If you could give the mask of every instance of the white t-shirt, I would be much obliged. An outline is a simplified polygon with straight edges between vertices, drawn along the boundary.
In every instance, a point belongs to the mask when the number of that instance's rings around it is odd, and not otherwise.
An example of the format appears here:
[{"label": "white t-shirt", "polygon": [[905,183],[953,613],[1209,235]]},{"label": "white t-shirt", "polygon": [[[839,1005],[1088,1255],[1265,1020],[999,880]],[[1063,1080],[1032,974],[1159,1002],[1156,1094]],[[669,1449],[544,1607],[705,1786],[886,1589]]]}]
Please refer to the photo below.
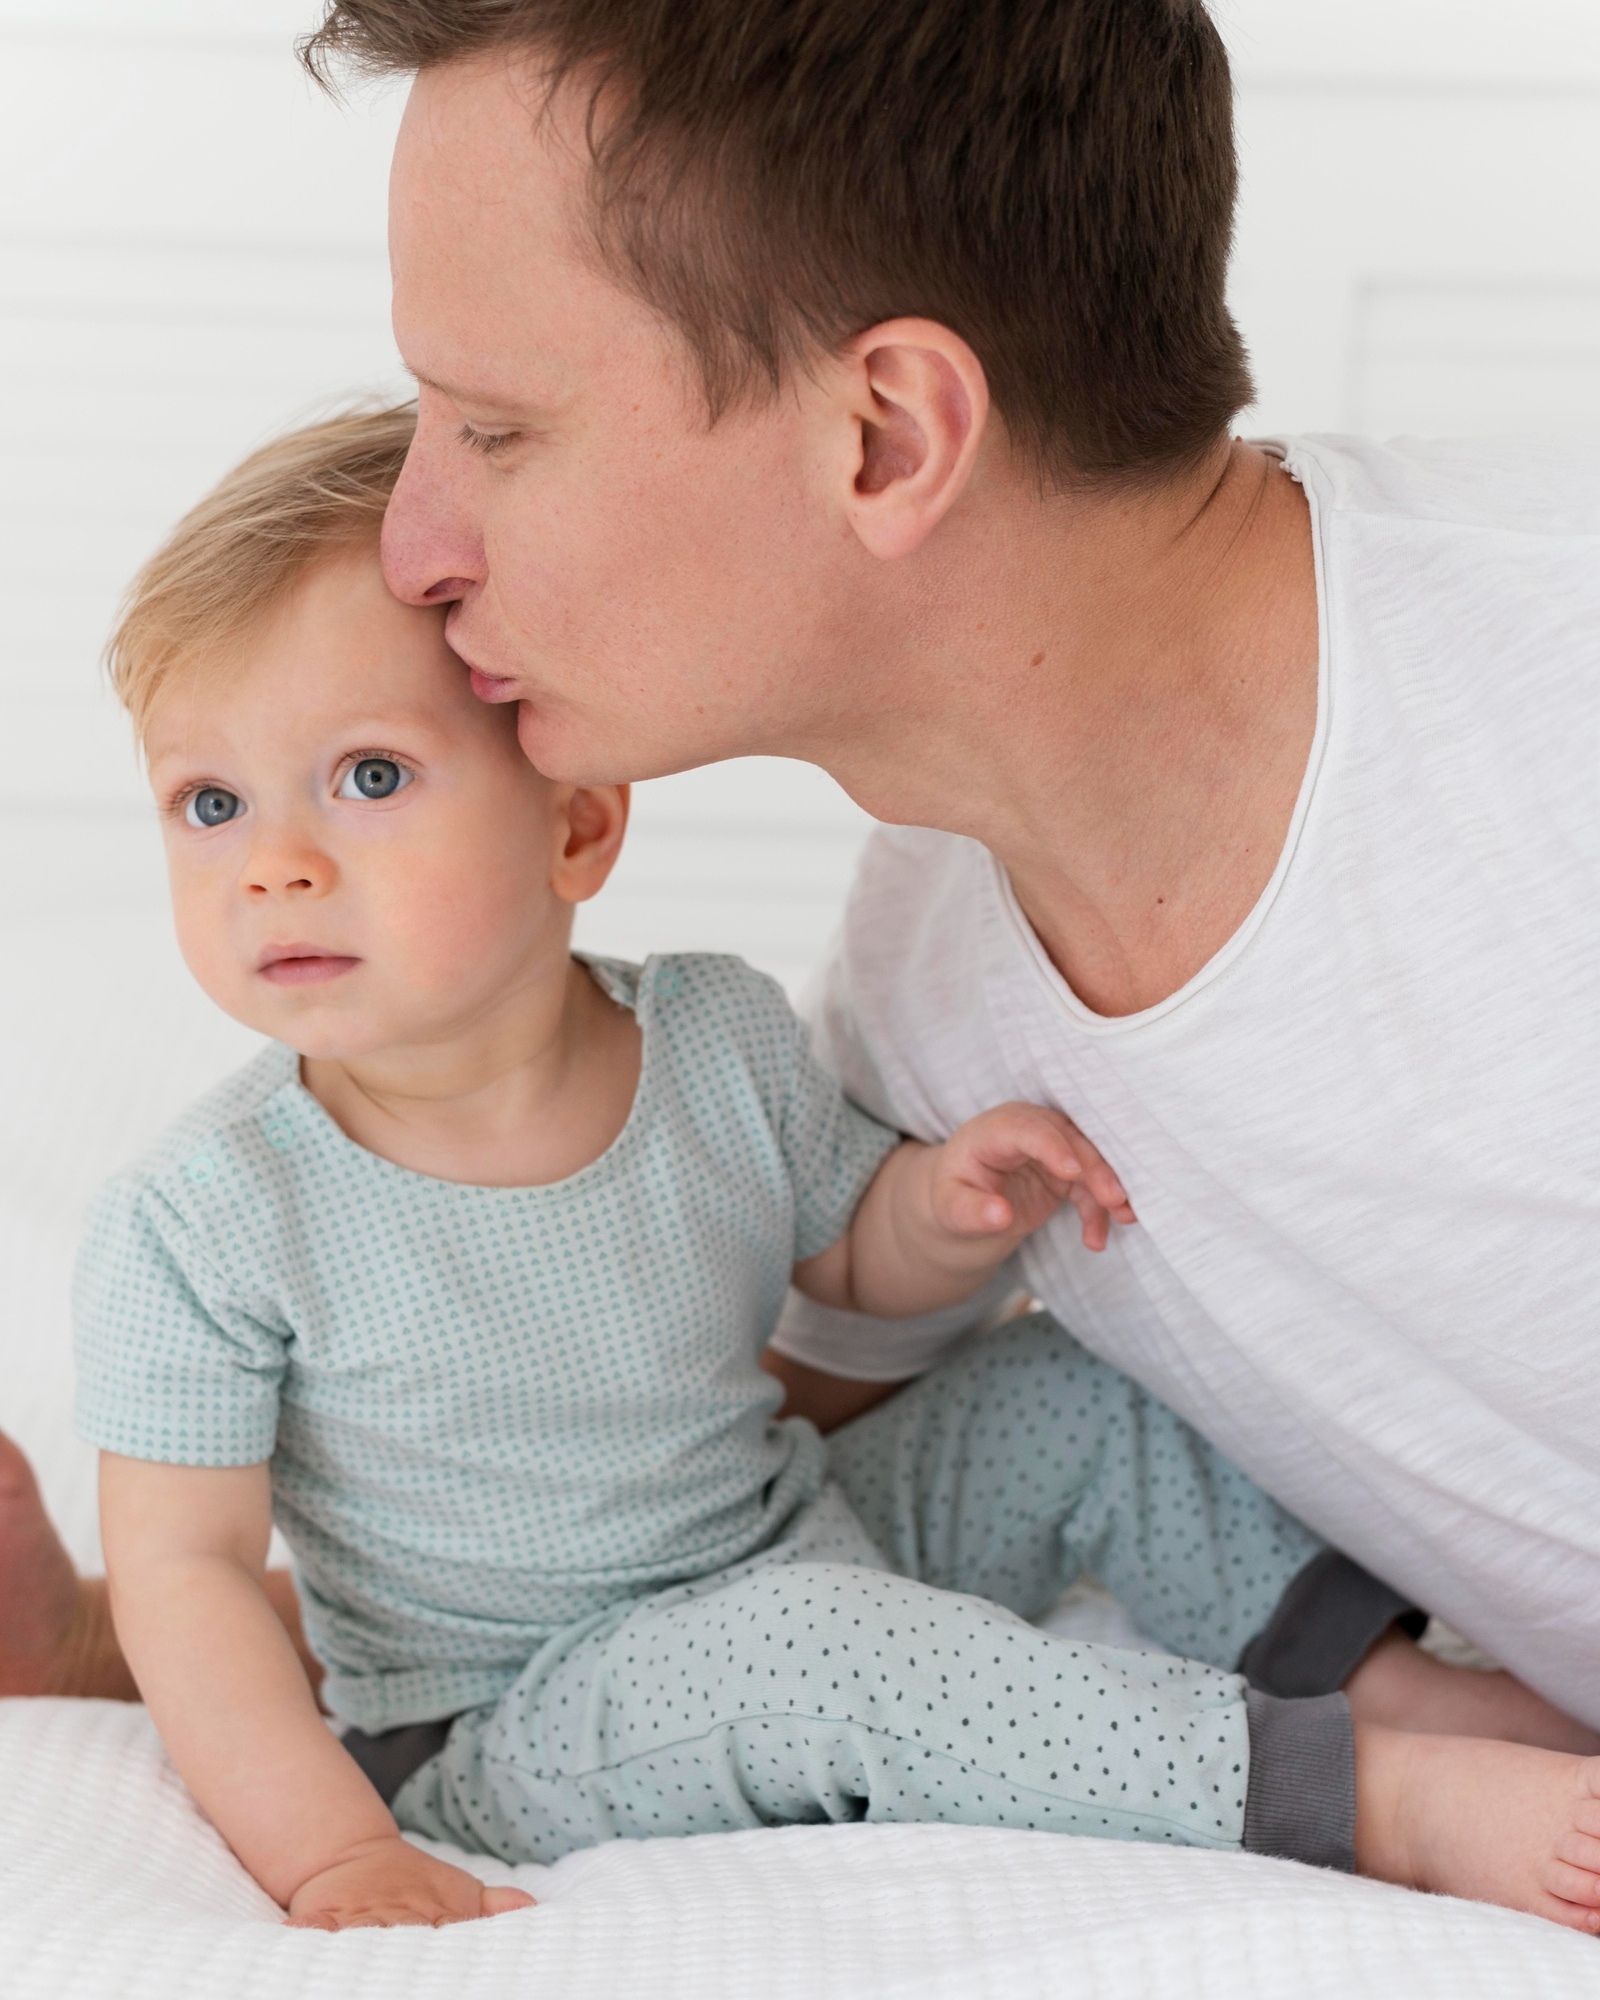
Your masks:
[{"label": "white t-shirt", "polygon": [[[1097,1258],[1083,1250],[1069,1209],[1023,1250],[1023,1280],[1086,1344],[1154,1389],[1319,1531],[1592,1724],[1600,1726],[1600,455],[1318,438],[1278,446],[1311,501],[1321,632],[1319,723],[1303,789],[1275,876],[1242,929],[1183,990],[1146,1012],[1111,1020],[1084,1008],[1048,960],[990,853],[971,840],[928,830],[880,829],[869,843],[817,1015],[820,1048],[869,1110],[929,1140],[991,1103],[1016,1097],[1058,1105],[1080,1121],[1123,1179],[1141,1219]],[[787,1351],[820,1367],[878,1379],[930,1366],[947,1335],[936,1328],[836,1321],[812,1310],[782,1336]]]}]

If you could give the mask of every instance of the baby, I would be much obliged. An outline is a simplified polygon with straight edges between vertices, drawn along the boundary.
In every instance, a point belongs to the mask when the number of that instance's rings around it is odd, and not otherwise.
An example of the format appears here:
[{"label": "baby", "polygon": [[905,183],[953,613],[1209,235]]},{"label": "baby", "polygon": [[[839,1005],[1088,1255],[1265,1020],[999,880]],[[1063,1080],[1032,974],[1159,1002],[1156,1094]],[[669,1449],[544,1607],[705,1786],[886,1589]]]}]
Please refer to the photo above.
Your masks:
[{"label": "baby", "polygon": [[[519,754],[512,712],[478,704],[433,612],[392,600],[377,562],[377,527],[410,434],[406,411],[317,425],[256,455],[189,518],[135,586],[112,655],[162,809],[179,943],[205,992],[272,1043],[107,1189],[94,1212],[79,1273],[80,1426],[101,1448],[103,1530],[113,1608],[126,1656],[179,1771],[247,1867],[297,1924],[445,1923],[526,1904],[406,1842],[402,1828],[521,1862],[609,1838],[830,1820],[941,1820],[1281,1852],[1600,1926],[1600,1766],[1550,1750],[1380,1727],[1411,1719],[1368,1668],[1397,1645],[1395,1601],[1276,1506],[1178,1419],[1039,1315],[1016,1320],[832,1439],[776,1413],[781,1390],[758,1364],[791,1282],[820,1302],[890,1318],[950,1307],[978,1291],[1063,1200],[1077,1204],[1090,1248],[1130,1212],[1118,1180],[1066,1118],[1026,1104],[997,1107],[932,1147],[903,1141],[842,1098],[773,984],[730,958],[666,957],[639,967],[571,955],[573,908],[602,887],[624,837],[626,790],[547,782]],[[1179,1658],[1070,1643],[1025,1624],[1088,1568]],[[263,1583],[273,1516],[292,1545],[306,1627],[343,1740],[329,1729]],[[1562,1720],[1519,1689],[1521,1732],[1561,1741]]]}]

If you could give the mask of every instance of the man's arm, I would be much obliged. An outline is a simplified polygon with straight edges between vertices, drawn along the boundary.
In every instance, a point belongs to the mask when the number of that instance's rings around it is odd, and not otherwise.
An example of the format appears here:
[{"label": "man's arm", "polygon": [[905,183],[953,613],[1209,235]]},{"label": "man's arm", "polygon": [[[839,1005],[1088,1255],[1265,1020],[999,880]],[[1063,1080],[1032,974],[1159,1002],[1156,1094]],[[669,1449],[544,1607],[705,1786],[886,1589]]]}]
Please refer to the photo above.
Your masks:
[{"label": "man's arm", "polygon": [[175,1765],[199,1803],[261,1886],[301,1925],[335,1930],[349,1925],[452,1922],[529,1903],[519,1891],[485,1891],[476,1878],[420,1853],[402,1841],[393,1816],[323,1721],[296,1652],[263,1587],[272,1515],[268,1466],[196,1469],[101,1454],[101,1513],[112,1611],[125,1656]]}]

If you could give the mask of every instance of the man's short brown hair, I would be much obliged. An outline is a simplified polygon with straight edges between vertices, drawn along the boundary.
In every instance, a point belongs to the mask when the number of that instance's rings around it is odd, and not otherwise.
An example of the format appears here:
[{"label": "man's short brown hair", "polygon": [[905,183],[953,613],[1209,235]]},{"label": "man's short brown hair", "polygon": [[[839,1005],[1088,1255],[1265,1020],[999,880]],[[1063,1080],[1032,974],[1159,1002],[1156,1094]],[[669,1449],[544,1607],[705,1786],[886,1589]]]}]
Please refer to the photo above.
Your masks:
[{"label": "man's short brown hair", "polygon": [[1012,441],[1052,481],[1069,484],[1155,474],[1191,461],[1215,443],[1252,392],[1244,349],[1224,299],[1236,179],[1228,59],[1200,0],[328,0],[325,23],[302,44],[307,64],[326,83],[339,63],[391,74],[526,48],[556,86],[575,80],[591,91],[592,217],[605,267],[679,327],[699,364],[712,414],[884,319],[926,315],[960,334],[977,353]]}]

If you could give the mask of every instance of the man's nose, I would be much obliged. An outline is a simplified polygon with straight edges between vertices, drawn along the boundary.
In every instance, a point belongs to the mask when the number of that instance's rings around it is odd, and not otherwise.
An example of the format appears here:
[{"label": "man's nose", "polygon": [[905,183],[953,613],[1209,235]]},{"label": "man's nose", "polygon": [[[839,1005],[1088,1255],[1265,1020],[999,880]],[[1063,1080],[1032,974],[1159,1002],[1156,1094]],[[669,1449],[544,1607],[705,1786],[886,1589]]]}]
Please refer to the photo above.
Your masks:
[{"label": "man's nose", "polygon": [[443,604],[463,599],[485,580],[482,525],[474,505],[470,472],[452,461],[460,450],[440,434],[440,425],[423,418],[386,511],[382,535],[382,563],[388,587],[401,601],[420,606]]}]

